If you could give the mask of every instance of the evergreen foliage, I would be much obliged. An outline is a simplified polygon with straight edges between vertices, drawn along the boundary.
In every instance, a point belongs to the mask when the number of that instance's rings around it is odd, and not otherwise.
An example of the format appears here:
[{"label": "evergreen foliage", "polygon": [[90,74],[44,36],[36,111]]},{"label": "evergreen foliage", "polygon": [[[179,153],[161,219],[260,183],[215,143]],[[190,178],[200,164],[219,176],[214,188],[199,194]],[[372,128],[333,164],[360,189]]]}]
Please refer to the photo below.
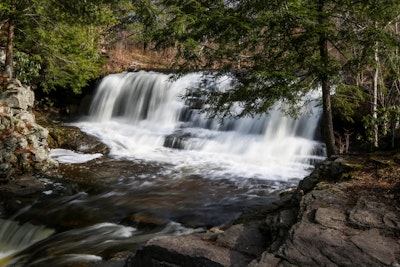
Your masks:
[{"label": "evergreen foliage", "polygon": [[[223,92],[201,90],[207,97],[207,109],[212,116],[252,116],[258,113],[265,113],[278,100],[285,102],[288,114],[295,114],[300,100],[309,91],[316,88],[322,88],[323,95],[321,101],[324,111],[324,125],[328,154],[336,153],[333,130],[341,131],[342,125],[333,125],[332,106],[341,112],[335,113],[336,121],[351,123],[364,119],[366,132],[360,135],[378,145],[377,135],[396,135],[399,123],[397,112],[399,104],[400,72],[399,35],[400,2],[392,0],[273,0],[269,1],[247,0],[125,0],[121,1],[113,0],[60,1],[52,0],[5,0],[0,3],[0,43],[6,45],[8,58],[12,57],[9,52],[14,50],[8,44],[13,44],[17,63],[15,73],[25,82],[39,84],[46,92],[60,87],[79,93],[89,80],[96,78],[104,61],[100,48],[111,40],[116,43],[120,40],[109,37],[124,31],[124,37],[129,36],[142,43],[145,50],[151,44],[158,49],[174,49],[176,56],[174,68],[181,71],[212,70],[222,74],[235,76],[234,89]],[[13,67],[8,59],[5,66]]]},{"label": "evergreen foliage", "polygon": [[[325,139],[329,155],[336,153],[332,115],[332,104],[344,109],[342,116],[349,122],[365,98],[365,85],[354,81],[363,73],[372,71],[367,66],[373,66],[377,42],[379,46],[379,52],[388,55],[388,51],[399,45],[399,35],[388,31],[399,19],[400,5],[398,1],[312,0],[258,1],[219,1],[195,0],[189,1],[161,0],[157,3],[164,5],[165,29],[155,32],[154,37],[159,47],[176,46],[179,65],[185,71],[208,68],[218,68],[230,73],[235,70],[240,74],[235,89],[227,92],[209,92],[208,105],[210,110],[223,116],[232,115],[232,107],[242,106],[242,115],[266,112],[277,99],[295,105],[307,91],[322,86],[323,98]],[[337,92],[332,103],[330,96]]]},{"label": "evergreen foliage", "polygon": [[[40,78],[27,75],[21,78],[26,82],[37,83],[45,92],[58,88],[68,89],[78,93],[89,81],[99,76],[103,61],[100,51],[101,40],[109,28],[119,22],[115,13],[119,11],[118,6],[124,4],[128,5],[129,1],[116,1],[112,0],[96,1],[74,1],[36,0],[30,1],[6,0],[0,6],[0,17],[5,19],[0,22],[5,26],[15,24],[15,37],[12,44],[15,51],[25,52],[25,62],[17,62],[17,75],[23,74],[19,70],[24,69],[23,73],[34,72],[40,68]],[[27,70],[26,60],[34,62],[31,70]]]}]

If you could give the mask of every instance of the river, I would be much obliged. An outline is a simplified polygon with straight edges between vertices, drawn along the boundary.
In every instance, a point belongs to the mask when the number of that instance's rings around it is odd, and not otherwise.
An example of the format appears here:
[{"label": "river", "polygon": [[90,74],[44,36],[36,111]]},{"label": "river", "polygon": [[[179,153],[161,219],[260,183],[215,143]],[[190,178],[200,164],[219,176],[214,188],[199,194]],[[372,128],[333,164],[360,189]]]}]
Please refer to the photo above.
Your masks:
[{"label": "river", "polygon": [[203,73],[193,73],[174,79],[171,75],[142,71],[127,73],[113,74],[104,78],[97,87],[88,115],[73,123],[83,131],[98,138],[110,148],[110,155],[88,155],[66,150],[53,150],[51,155],[62,164],[58,177],[39,177],[47,186],[42,197],[25,206],[16,214],[2,221],[0,236],[0,257],[11,266],[72,266],[85,263],[98,263],[112,259],[119,252],[132,252],[152,237],[163,235],[177,235],[200,231],[238,218],[241,214],[250,212],[277,199],[280,193],[293,187],[313,169],[313,164],[325,158],[324,146],[316,138],[321,112],[316,101],[305,102],[300,118],[295,120],[284,115],[280,110],[283,103],[276,103],[269,114],[253,118],[227,119],[222,123],[216,119],[211,119],[197,109],[202,100],[200,95],[191,99],[183,98],[188,88],[196,88],[201,85],[210,90],[229,90],[233,81],[230,77],[224,76],[213,79]]}]

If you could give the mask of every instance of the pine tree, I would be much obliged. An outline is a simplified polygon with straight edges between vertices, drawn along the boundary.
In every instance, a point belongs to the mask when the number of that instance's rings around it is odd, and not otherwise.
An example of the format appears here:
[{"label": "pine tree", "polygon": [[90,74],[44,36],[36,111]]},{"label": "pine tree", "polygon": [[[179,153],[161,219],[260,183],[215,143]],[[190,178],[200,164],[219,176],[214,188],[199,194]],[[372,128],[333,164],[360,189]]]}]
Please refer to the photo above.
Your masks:
[{"label": "pine tree", "polygon": [[[347,75],[359,72],[366,57],[366,51],[372,51],[375,42],[363,42],[359,37],[359,16],[378,5],[380,10],[393,8],[394,1],[382,1],[322,0],[250,1],[246,0],[236,1],[189,1],[165,0],[161,3],[165,6],[165,30],[155,33],[155,39],[160,46],[175,46],[178,51],[178,61],[184,70],[191,70],[209,68],[217,68],[231,73],[235,71],[240,73],[235,89],[227,92],[209,92],[208,108],[224,116],[232,114],[232,107],[239,103],[242,108],[241,115],[266,112],[276,100],[282,100],[295,106],[299,99],[308,91],[319,86],[322,90],[322,97],[325,141],[328,155],[336,154],[332,116],[331,96],[334,92],[333,88],[350,86],[346,80]],[[351,52],[354,44],[364,52],[361,58],[355,58]],[[393,16],[386,13],[380,18],[381,22],[390,20]],[[377,32],[373,25],[367,25],[366,32]]]}]

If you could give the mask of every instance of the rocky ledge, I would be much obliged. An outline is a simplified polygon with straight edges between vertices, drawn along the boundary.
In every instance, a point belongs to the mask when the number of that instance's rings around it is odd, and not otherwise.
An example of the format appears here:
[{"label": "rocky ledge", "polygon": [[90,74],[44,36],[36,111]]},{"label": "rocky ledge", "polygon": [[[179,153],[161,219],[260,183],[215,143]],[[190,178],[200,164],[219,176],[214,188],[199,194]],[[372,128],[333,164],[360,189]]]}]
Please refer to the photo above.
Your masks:
[{"label": "rocky ledge", "polygon": [[[127,266],[249,266],[253,267],[270,266],[400,266],[400,210],[399,206],[400,188],[400,165],[394,160],[385,160],[375,156],[354,160],[332,159],[325,162],[308,177],[302,181],[294,194],[252,218],[243,218],[231,224],[212,229],[204,233],[199,233],[187,236],[169,237],[159,237],[151,240],[127,262]],[[400,158],[397,154],[390,159]]]},{"label": "rocky ledge", "polygon": [[34,92],[28,87],[23,85],[17,80],[6,81],[0,83],[0,182],[4,182],[11,178],[15,174],[17,174],[34,171],[42,172],[57,167],[57,163],[49,157],[48,145],[47,142],[48,130],[37,124],[34,116],[32,112],[32,108],[34,104]]}]

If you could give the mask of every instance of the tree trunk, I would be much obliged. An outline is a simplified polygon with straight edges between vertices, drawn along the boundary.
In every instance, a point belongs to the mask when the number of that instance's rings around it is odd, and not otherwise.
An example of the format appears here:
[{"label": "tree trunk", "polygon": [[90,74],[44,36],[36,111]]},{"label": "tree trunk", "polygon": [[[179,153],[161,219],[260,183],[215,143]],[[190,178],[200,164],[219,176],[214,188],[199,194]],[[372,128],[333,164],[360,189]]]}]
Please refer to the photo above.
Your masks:
[{"label": "tree trunk", "polygon": [[[332,155],[337,154],[337,150],[335,146],[334,130],[333,125],[333,120],[331,102],[331,98],[330,94],[331,92],[328,72],[329,64],[328,39],[325,33],[323,31],[319,33],[319,49],[321,62],[322,66],[322,70],[319,77],[322,89],[323,107],[324,136],[326,145],[327,153],[328,157]],[[326,24],[326,19],[324,16],[324,0],[319,0],[318,8],[319,16],[319,24],[322,25]]]},{"label": "tree trunk", "polygon": [[373,144],[376,149],[379,145],[379,130],[377,121],[378,119],[377,111],[378,103],[378,87],[379,69],[378,64],[379,66],[378,48],[378,44],[377,43],[375,48],[374,55],[374,60],[376,65],[375,67],[373,79],[373,95],[372,112],[373,122],[374,120],[373,131],[374,135],[373,140]]},{"label": "tree trunk", "polygon": [[330,156],[338,153],[335,144],[334,134],[333,121],[332,110],[331,103],[330,88],[328,77],[324,77],[326,78],[321,78],[322,93],[323,103],[323,114],[324,132],[325,144],[326,142],[327,155]]},{"label": "tree trunk", "polygon": [[14,27],[15,27],[13,18],[10,18],[8,21],[7,39],[6,50],[5,69],[5,73],[8,77],[10,79],[14,78],[13,77],[13,49],[14,31]]}]

